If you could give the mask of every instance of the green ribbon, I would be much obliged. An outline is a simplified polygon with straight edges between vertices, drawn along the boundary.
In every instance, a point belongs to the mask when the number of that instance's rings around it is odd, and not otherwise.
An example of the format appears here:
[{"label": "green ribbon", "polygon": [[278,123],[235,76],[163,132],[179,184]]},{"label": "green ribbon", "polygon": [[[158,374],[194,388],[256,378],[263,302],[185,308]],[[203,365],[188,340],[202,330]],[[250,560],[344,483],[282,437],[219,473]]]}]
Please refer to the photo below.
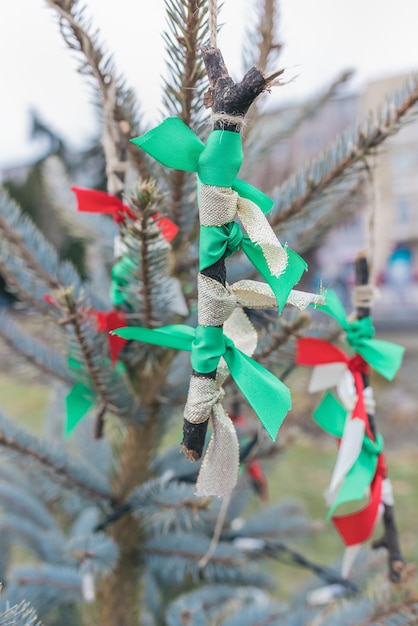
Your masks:
[{"label": "green ribbon", "polygon": [[114,307],[119,307],[124,306],[132,311],[132,307],[126,300],[126,289],[131,283],[132,275],[137,268],[134,262],[127,256],[122,256],[113,266],[111,270],[110,299]]},{"label": "green ribbon", "polygon": [[[328,521],[333,516],[336,509],[343,504],[362,499],[365,495],[367,489],[374,478],[379,455],[383,450],[384,444],[382,436],[378,434],[375,442],[365,435],[361,451],[356,461],[345,477],[343,482],[327,514]],[[327,392],[312,414],[315,422],[324,430],[338,439],[342,438],[346,419],[348,411],[331,392]]]},{"label": "green ribbon", "polygon": [[136,145],[165,166],[170,168],[197,173],[200,181],[205,184],[223,187],[230,187],[241,196],[250,200],[259,206],[265,214],[273,208],[273,201],[258,189],[236,177],[243,160],[242,141],[240,134],[234,132],[219,130],[212,131],[209,136],[205,145],[181,119],[176,117],[169,117],[158,126],[144,134],[130,140]]},{"label": "green ribbon", "polygon": [[194,369],[202,373],[208,373],[215,370],[221,357],[223,357],[235,382],[259,418],[270,437],[274,440],[281,425],[291,406],[290,390],[269,371],[241,351],[234,345],[233,341],[224,335],[222,328],[199,326],[195,329],[189,326],[180,324],[167,326],[156,329],[151,329],[129,326],[111,332],[128,340],[133,340],[179,350],[192,351],[191,362]]},{"label": "green ribbon", "polygon": [[[258,189],[236,177],[243,160],[242,141],[239,133],[217,130],[210,134],[205,145],[183,121],[173,116],[163,121],[160,125],[141,136],[130,140],[165,166],[176,169],[198,173],[198,183],[224,187],[230,187],[243,197],[252,201],[265,213],[271,210],[274,202]],[[210,267],[224,256],[228,256],[241,248],[257,270],[271,287],[276,297],[280,314],[292,288],[300,279],[307,266],[304,260],[292,250],[287,249],[289,262],[287,268],[280,277],[272,276],[260,246],[251,241],[248,235],[244,235],[236,221],[219,226],[200,226],[200,271]]]},{"label": "green ribbon", "polygon": [[327,290],[325,297],[325,305],[316,305],[317,308],[323,311],[335,319],[346,332],[347,341],[356,353],[360,354],[369,365],[388,380],[392,380],[396,374],[401,364],[404,352],[404,347],[388,341],[374,339],[374,330],[372,321],[370,317],[366,317],[358,320],[349,321],[346,315],[343,305],[333,290]]}]

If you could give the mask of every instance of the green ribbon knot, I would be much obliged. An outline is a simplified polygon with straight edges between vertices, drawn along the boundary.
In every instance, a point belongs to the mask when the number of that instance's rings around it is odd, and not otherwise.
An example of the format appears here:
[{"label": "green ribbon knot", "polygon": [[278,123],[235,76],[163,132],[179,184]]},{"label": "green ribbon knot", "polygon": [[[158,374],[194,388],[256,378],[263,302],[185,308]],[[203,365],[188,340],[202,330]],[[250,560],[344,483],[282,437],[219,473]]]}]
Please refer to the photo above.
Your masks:
[{"label": "green ribbon knot", "polygon": [[200,259],[199,270],[202,271],[219,261],[224,255],[228,257],[241,248],[252,264],[270,286],[277,300],[279,313],[281,312],[292,288],[299,281],[307,266],[304,260],[295,252],[289,248],[285,249],[288,256],[288,263],[283,273],[279,276],[272,275],[260,246],[252,241],[248,236],[242,232],[237,222],[230,222],[221,226],[200,226]]},{"label": "green ribbon knot", "polygon": [[[349,502],[361,500],[366,494],[375,474],[379,455],[384,451],[384,441],[381,435],[377,434],[375,442],[366,435],[363,440],[362,449],[356,461],[347,474],[327,515],[329,521],[339,506]],[[344,428],[348,412],[341,403],[331,392],[327,392],[313,413],[314,421],[323,429],[331,435],[339,439],[343,436]]]},{"label": "green ribbon knot", "polygon": [[219,359],[223,357],[235,382],[255,412],[270,436],[274,440],[281,425],[287,413],[291,407],[291,398],[289,389],[269,371],[237,348],[231,339],[224,335],[222,328],[199,326],[195,329],[189,326],[179,324],[153,329],[129,326],[111,332],[128,340],[134,340],[165,347],[192,352],[192,368],[202,373],[208,373],[216,369]]},{"label": "green ribbon knot", "polygon": [[380,374],[388,380],[392,380],[400,367],[405,349],[397,344],[390,342],[373,338],[374,332],[372,321],[369,316],[360,320],[352,321],[348,320],[344,307],[336,294],[331,290],[327,290],[325,297],[326,300],[325,305],[316,305],[317,308],[323,311],[335,319],[341,327],[346,331],[348,343],[357,353],[361,355],[368,364]]}]

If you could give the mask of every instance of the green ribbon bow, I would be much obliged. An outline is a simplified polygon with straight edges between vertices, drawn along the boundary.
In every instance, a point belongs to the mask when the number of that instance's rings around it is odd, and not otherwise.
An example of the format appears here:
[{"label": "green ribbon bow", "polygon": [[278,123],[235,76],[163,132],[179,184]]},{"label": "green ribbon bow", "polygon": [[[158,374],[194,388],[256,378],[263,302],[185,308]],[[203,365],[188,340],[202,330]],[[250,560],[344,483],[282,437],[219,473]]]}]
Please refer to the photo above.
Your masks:
[{"label": "green ribbon bow", "polygon": [[388,341],[374,339],[374,330],[371,318],[367,317],[353,321],[349,321],[347,317],[343,306],[337,295],[331,290],[327,290],[325,297],[325,305],[316,305],[317,308],[323,311],[335,319],[346,332],[349,345],[354,349],[356,353],[360,354],[369,365],[388,380],[392,380],[396,374],[401,364],[404,351],[404,347]]},{"label": "green ribbon bow", "polygon": [[126,327],[111,332],[128,340],[134,340],[165,347],[192,352],[191,360],[193,369],[204,374],[215,370],[221,357],[225,359],[232,377],[243,394],[256,413],[270,437],[274,440],[281,425],[287,413],[291,407],[290,391],[282,382],[266,369],[241,351],[234,345],[233,341],[224,335],[222,328],[199,326],[195,329],[189,326],[180,324],[167,326],[156,329],[151,329],[136,327]]},{"label": "green ribbon bow", "polygon": [[[327,517],[328,521],[340,505],[362,499],[366,494],[367,489],[374,478],[379,454],[383,451],[384,443],[381,435],[377,434],[375,442],[365,435],[359,456],[345,477],[336,497],[328,511]],[[345,423],[348,411],[331,392],[327,392],[314,411],[313,416],[314,421],[324,430],[334,437],[341,439],[343,435]]]},{"label": "green ribbon bow", "polygon": [[[205,184],[223,187],[230,187],[242,197],[251,200],[265,213],[273,207],[273,201],[259,190],[236,177],[243,160],[242,141],[240,133],[218,130],[211,132],[205,145],[180,118],[172,117],[163,121],[160,125],[141,136],[130,140],[165,166],[186,171],[197,172],[199,181]],[[229,256],[234,252],[241,248],[272,289],[275,295],[280,313],[292,288],[300,279],[307,266],[304,260],[294,251],[287,249],[288,265],[280,277],[272,276],[260,246],[252,242],[248,235],[244,235],[236,221],[219,226],[200,226],[200,271],[210,267],[225,255]]]},{"label": "green ribbon bow", "polygon": [[204,184],[225,187],[230,187],[242,197],[250,200],[259,206],[265,214],[273,208],[273,201],[258,189],[236,177],[243,161],[242,140],[240,134],[234,132],[219,130],[212,131],[205,145],[181,119],[176,117],[169,117],[158,126],[141,136],[131,139],[132,142],[166,167],[191,172],[197,172],[199,180]]}]

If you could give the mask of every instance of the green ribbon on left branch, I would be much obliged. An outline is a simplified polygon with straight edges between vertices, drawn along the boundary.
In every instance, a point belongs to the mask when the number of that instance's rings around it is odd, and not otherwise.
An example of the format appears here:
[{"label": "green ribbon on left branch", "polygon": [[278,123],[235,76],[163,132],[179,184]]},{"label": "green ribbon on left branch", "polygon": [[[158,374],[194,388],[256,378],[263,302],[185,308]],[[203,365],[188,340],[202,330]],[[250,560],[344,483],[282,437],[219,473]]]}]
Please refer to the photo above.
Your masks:
[{"label": "green ribbon on left branch", "polygon": [[134,340],[159,346],[192,352],[191,360],[193,369],[204,374],[215,370],[221,357],[223,357],[235,382],[257,415],[270,437],[274,440],[281,425],[287,413],[291,407],[291,398],[289,389],[277,378],[270,372],[236,347],[231,339],[224,335],[222,328],[199,326],[195,329],[186,325],[179,324],[153,329],[137,327],[126,327],[111,332],[128,340]]}]

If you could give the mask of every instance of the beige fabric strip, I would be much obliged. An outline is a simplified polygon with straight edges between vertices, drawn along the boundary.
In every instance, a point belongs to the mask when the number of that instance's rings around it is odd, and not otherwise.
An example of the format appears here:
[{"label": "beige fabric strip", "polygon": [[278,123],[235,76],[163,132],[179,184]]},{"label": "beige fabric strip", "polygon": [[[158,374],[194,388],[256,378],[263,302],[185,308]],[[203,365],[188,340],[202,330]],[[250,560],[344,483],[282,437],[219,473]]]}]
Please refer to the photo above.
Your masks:
[{"label": "beige fabric strip", "polygon": [[223,286],[221,283],[202,274],[198,274],[198,323],[203,326],[221,326],[231,314],[235,307],[236,303],[236,299],[231,290]]},{"label": "beige fabric strip", "polygon": [[238,202],[237,213],[240,220],[248,235],[252,241],[260,246],[268,266],[273,276],[280,276],[286,269],[288,262],[288,256],[285,248],[281,245],[269,223],[262,211],[255,203],[245,198],[239,197]]},{"label": "beige fabric strip", "polygon": [[[232,284],[230,288],[235,296],[240,305],[250,308],[256,308],[277,307],[277,302],[274,293],[268,284],[257,281],[249,280],[243,280]],[[302,310],[306,308],[309,304],[320,305],[326,303],[323,295],[293,290],[292,289],[286,302],[295,306]]]},{"label": "beige fabric strip", "polygon": [[230,222],[235,218],[237,211],[238,193],[227,187],[220,187],[202,184],[200,185],[199,214],[200,224],[204,226],[220,226]]},{"label": "beige fabric strip", "polygon": [[239,447],[238,440],[235,428],[231,420],[222,406],[220,402],[214,406],[213,413],[213,430],[211,439],[199,473],[196,485],[196,494],[206,496],[210,495],[215,496],[225,496],[229,494],[235,486],[238,478],[239,466]]},{"label": "beige fabric strip", "polygon": [[359,285],[355,286],[353,291],[352,302],[355,307],[371,308],[374,302],[376,294],[376,290],[375,286],[371,284],[365,285]]}]

